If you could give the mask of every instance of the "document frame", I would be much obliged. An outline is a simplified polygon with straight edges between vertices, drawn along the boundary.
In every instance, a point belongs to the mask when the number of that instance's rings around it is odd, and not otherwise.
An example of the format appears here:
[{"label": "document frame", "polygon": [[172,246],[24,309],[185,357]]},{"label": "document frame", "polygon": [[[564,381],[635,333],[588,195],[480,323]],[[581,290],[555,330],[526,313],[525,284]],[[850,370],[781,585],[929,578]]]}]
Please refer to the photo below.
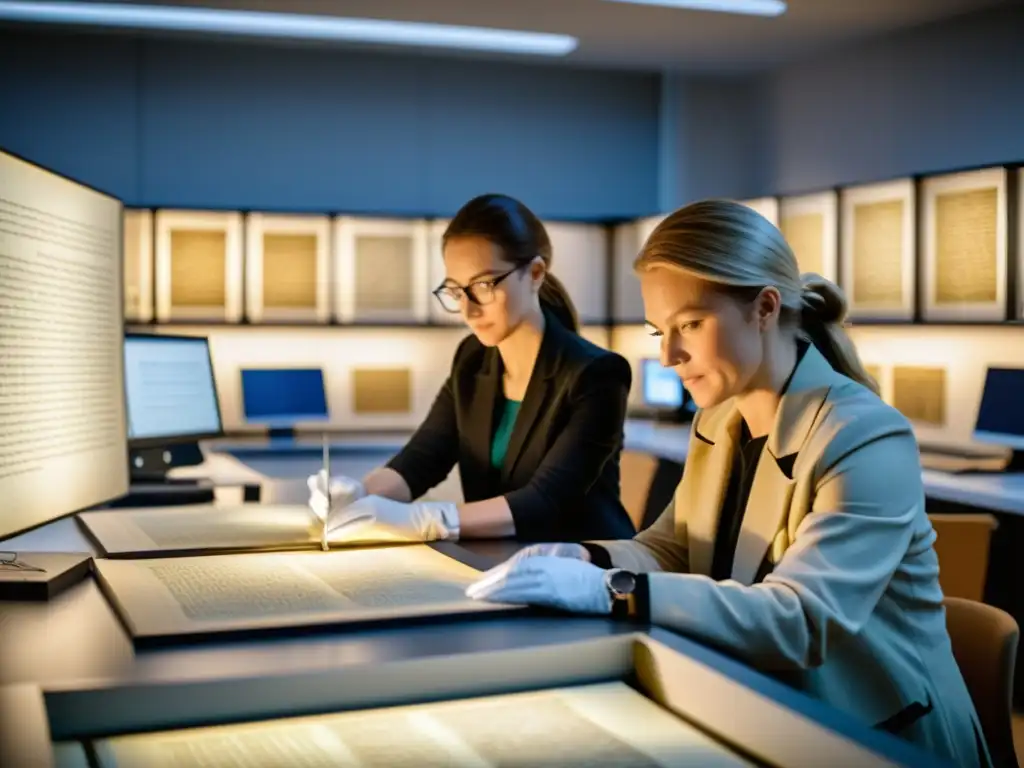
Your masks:
[{"label": "document frame", "polygon": [[[782,197],[779,201],[779,219],[777,225],[789,244],[793,248],[801,274],[808,272],[817,272],[826,279],[838,283],[838,195],[834,189],[820,192]],[[809,265],[799,263],[800,257],[797,248],[791,240],[793,233],[787,232],[787,222],[799,217],[820,217],[820,241],[812,245],[819,250],[820,268],[809,268]]]},{"label": "document frame", "polygon": [[[334,276],[335,316],[341,323],[426,323],[428,318],[428,239],[429,222],[424,219],[370,218],[339,216],[333,220]],[[361,270],[368,265],[361,264],[358,251],[359,241],[363,237],[385,239],[408,239],[410,243],[407,260],[395,268],[406,271],[395,278],[408,284],[407,303],[402,306],[382,307],[360,306],[360,299],[366,292],[359,289]]]},{"label": "document frame", "polygon": [[[246,317],[251,322],[305,322],[328,323],[331,317],[330,300],[330,252],[331,220],[326,215],[288,215],[254,212],[247,214],[245,222],[245,261]],[[313,276],[315,283],[311,292],[312,306],[268,306],[266,299],[266,267],[265,244],[267,235],[274,236],[313,238],[314,246],[313,256],[314,262]]]},{"label": "document frame", "polygon": [[148,209],[136,209],[126,208],[123,213],[124,231],[124,265],[125,321],[131,323],[150,323],[154,317],[154,246],[153,213]]},{"label": "document frame", "polygon": [[[1008,215],[1007,192],[1008,171],[1004,166],[933,176],[921,180],[921,206],[923,289],[922,316],[925,321],[980,322],[997,322],[1007,320],[1008,252]],[[982,192],[993,189],[995,194],[994,250],[991,256],[995,263],[985,266],[995,272],[992,298],[975,301],[944,301],[938,295],[941,280],[939,258],[940,238],[938,228],[937,208],[941,196],[962,193]]]},{"label": "document frame", "polygon": [[[121,734],[248,724],[342,712],[360,713],[392,707],[450,702],[462,699],[543,691],[620,680],[679,720],[707,735],[724,753],[774,766],[870,765],[888,768],[943,768],[939,760],[903,739],[870,727],[799,692],[670,632],[654,628],[560,642],[540,639],[476,651],[367,663],[319,663],[314,659],[304,668],[263,667],[258,673],[227,670],[213,679],[192,675],[156,680],[87,680],[61,685],[13,684],[0,689],[0,755],[5,765],[69,765],[83,744]],[[69,762],[56,763],[58,752],[70,756]]]},{"label": "document frame", "polygon": [[[913,321],[915,313],[916,281],[916,234],[917,220],[915,183],[911,177],[879,183],[850,186],[840,190],[841,241],[840,246],[841,275],[839,283],[845,292],[849,303],[849,316],[850,320]],[[888,300],[872,300],[857,292],[859,266],[855,257],[858,251],[857,232],[857,211],[862,206],[890,205],[898,204],[899,239],[894,246],[898,251],[898,261],[894,268],[898,270],[899,280],[898,296]]]},{"label": "document frame", "polygon": [[737,201],[752,209],[761,215],[778,228],[779,222],[779,198],[772,196],[765,196],[763,197]]},{"label": "document frame", "polygon": [[[237,323],[243,318],[243,220],[241,212],[230,212],[172,209],[158,209],[155,214],[156,321],[161,322],[184,321]],[[224,240],[223,269],[223,304],[215,304],[182,306],[174,302],[172,237],[176,230],[205,233],[222,233]]]},{"label": "document frame", "polygon": [[459,325],[463,323],[461,312],[451,313],[446,311],[432,292],[442,284],[446,278],[446,273],[443,258],[443,235],[450,221],[449,219],[434,219],[428,223],[428,263],[427,267],[428,281],[427,289],[430,294],[428,298],[428,318],[431,323],[447,326]]}]

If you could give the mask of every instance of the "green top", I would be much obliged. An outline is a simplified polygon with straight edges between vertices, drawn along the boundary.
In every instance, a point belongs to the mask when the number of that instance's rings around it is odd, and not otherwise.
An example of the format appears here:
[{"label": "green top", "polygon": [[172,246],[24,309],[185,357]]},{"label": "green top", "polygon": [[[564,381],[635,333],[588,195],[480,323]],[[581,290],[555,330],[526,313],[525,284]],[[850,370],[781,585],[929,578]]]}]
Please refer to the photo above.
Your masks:
[{"label": "green top", "polygon": [[506,455],[509,442],[521,403],[521,401],[505,400],[504,406],[501,417],[494,432],[491,449],[491,464],[494,469],[501,469]]}]

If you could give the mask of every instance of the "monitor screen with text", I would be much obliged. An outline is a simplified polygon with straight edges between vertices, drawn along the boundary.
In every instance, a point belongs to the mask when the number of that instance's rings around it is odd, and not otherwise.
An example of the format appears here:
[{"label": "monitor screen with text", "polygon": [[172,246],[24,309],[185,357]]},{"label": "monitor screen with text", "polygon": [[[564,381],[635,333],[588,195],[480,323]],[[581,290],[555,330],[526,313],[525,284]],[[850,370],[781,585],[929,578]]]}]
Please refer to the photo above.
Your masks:
[{"label": "monitor screen with text", "polygon": [[125,338],[124,355],[129,439],[135,444],[164,442],[168,443],[218,436],[223,432],[208,340],[203,337],[177,337],[153,335],[129,334]]},{"label": "monitor screen with text", "polygon": [[0,538],[124,495],[129,485],[122,351],[123,323],[122,241],[122,202],[9,154],[0,151]]}]

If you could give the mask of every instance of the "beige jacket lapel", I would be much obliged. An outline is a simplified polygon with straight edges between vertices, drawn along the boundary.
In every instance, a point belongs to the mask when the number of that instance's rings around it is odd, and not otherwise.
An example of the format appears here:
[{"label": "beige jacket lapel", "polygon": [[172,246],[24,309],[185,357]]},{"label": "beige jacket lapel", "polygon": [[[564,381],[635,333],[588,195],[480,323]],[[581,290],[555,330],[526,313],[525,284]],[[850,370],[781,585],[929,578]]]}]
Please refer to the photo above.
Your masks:
[{"label": "beige jacket lapel", "polygon": [[808,438],[837,374],[812,344],[807,350],[798,364],[781,399],[774,423],[758,462],[737,543],[732,574],[732,579],[748,585],[753,583],[770,548],[789,515],[795,481],[794,470],[796,457]]},{"label": "beige jacket lapel", "polygon": [[684,516],[677,516],[678,524],[686,525],[685,539],[688,543],[690,572],[706,575],[710,573],[714,543],[723,503],[731,473],[742,422],[739,412],[729,401],[717,407],[700,412],[693,426],[694,435],[687,458],[687,471],[693,479],[677,486],[675,509],[687,511]]}]

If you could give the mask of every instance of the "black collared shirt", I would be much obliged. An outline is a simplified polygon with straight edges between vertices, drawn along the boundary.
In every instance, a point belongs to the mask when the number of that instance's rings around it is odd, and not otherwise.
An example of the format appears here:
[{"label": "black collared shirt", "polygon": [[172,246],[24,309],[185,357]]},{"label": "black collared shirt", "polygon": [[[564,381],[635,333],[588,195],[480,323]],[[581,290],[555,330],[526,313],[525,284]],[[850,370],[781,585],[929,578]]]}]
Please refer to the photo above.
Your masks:
[{"label": "black collared shirt", "polygon": [[758,462],[767,440],[767,435],[753,438],[745,421],[743,421],[739,444],[735,452],[731,474],[723,502],[714,544],[710,578],[717,580],[724,580],[731,577],[737,543]]}]

